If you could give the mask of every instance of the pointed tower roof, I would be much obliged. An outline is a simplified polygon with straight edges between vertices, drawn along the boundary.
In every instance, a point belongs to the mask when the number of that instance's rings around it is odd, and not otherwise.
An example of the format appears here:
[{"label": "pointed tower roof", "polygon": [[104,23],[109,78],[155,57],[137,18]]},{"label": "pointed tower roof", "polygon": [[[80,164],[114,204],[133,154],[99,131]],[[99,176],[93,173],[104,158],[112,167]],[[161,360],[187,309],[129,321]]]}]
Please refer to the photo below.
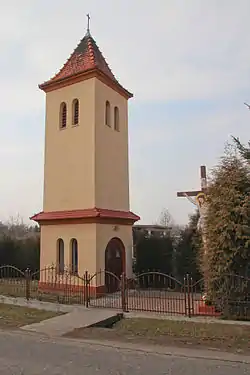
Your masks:
[{"label": "pointed tower roof", "polygon": [[88,31],[59,72],[49,80],[39,85],[39,88],[46,92],[54,90],[89,78],[96,77],[117,91],[128,99],[133,96],[133,95],[120,85],[108,65],[105,59],[88,29]]}]

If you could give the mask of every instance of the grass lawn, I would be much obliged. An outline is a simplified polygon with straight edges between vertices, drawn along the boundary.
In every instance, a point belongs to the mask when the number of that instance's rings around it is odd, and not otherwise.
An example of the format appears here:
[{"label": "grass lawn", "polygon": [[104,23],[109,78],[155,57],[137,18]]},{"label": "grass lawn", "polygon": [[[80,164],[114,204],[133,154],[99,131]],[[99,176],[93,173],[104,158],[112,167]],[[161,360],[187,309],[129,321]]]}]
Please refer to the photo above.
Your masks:
[{"label": "grass lawn", "polygon": [[16,306],[14,305],[0,304],[0,329],[7,328],[17,328],[25,325],[39,322],[43,320],[51,318],[63,314],[61,313],[52,312],[48,311]]},{"label": "grass lawn", "polygon": [[250,326],[222,324],[218,323],[198,323],[183,321],[148,319],[137,318],[139,319],[124,319],[119,322],[112,328],[83,328],[77,329],[65,335],[67,337],[110,340],[117,341],[154,344],[169,346],[176,346],[180,347],[220,349],[226,351],[230,351],[239,353],[250,354]]}]

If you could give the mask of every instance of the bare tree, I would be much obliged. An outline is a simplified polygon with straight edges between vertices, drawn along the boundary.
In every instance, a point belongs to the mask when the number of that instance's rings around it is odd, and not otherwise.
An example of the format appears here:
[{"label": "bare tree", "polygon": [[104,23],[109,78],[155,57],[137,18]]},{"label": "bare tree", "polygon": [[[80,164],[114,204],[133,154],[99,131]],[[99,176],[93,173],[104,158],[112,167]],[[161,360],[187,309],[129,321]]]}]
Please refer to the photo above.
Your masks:
[{"label": "bare tree", "polygon": [[172,216],[167,208],[165,208],[161,211],[157,224],[160,225],[165,226],[170,228],[173,224],[174,222]]}]

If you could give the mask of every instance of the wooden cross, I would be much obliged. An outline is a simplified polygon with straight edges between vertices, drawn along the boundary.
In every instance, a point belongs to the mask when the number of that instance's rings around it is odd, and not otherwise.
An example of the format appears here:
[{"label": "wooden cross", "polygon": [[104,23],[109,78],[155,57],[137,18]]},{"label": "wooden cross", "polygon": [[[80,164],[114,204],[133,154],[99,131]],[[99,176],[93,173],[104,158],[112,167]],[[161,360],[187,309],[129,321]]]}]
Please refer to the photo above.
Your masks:
[{"label": "wooden cross", "polygon": [[197,195],[201,193],[205,193],[206,195],[207,187],[207,181],[206,170],[206,166],[200,166],[200,172],[201,186],[200,190],[193,191],[189,191],[177,192],[177,197],[197,197]]},{"label": "wooden cross", "polygon": [[[177,192],[177,197],[186,197],[191,203],[195,204],[199,211],[200,217],[199,221],[202,217],[204,217],[204,210],[202,210],[202,207],[206,207],[206,205],[204,205],[206,197],[207,191],[207,185],[206,166],[200,166],[200,173],[201,185],[200,190],[195,191]],[[203,251],[204,263],[206,263],[207,255],[208,252],[206,239],[206,235],[204,232],[204,224],[201,225],[203,226],[199,226],[199,222],[198,222],[197,226],[201,229],[201,232],[203,244],[204,253]],[[208,277],[207,270],[205,270],[204,273],[204,298],[206,298],[208,287]],[[200,202],[199,198],[203,198]],[[192,197],[194,197],[197,199],[192,199]]]}]

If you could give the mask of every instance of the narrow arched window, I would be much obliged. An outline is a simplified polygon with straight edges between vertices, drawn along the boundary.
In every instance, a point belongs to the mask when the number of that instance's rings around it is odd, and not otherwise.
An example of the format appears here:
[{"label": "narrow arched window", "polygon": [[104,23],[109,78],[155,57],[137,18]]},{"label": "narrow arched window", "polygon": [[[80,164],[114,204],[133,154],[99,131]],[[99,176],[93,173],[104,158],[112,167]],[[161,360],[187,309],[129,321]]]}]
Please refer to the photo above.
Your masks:
[{"label": "narrow arched window", "polygon": [[110,105],[109,101],[106,101],[105,114],[105,123],[107,126],[111,126],[110,111]]},{"label": "narrow arched window", "polygon": [[74,274],[78,274],[78,244],[76,239],[72,239],[71,242],[71,272]]},{"label": "narrow arched window", "polygon": [[114,129],[117,131],[121,130],[119,128],[119,111],[118,107],[115,107],[114,110]]},{"label": "narrow arched window", "polygon": [[73,119],[72,124],[74,125],[78,125],[79,121],[79,101],[78,99],[74,99],[73,101],[72,110],[72,117],[73,115],[72,121]]},{"label": "narrow arched window", "polygon": [[58,239],[57,242],[57,266],[59,274],[64,272],[64,241],[62,239]]},{"label": "narrow arched window", "polygon": [[60,128],[65,128],[67,123],[67,106],[65,102],[63,102],[62,104],[61,102],[60,109],[60,125],[59,123]]}]

